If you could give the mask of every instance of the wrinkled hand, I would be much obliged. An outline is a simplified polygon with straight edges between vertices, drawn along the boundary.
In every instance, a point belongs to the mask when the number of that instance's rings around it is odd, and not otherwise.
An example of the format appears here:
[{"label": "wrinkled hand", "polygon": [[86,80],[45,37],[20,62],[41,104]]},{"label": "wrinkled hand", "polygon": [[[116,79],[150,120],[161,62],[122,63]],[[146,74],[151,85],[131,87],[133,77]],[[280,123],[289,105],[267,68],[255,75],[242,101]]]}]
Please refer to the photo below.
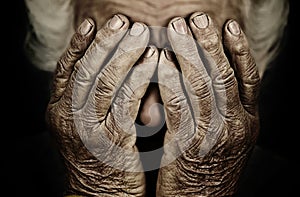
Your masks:
[{"label": "wrinkled hand", "polygon": [[149,30],[143,23],[134,23],[129,31],[129,20],[124,15],[116,15],[111,19],[95,34],[95,24],[90,18],[83,22],[73,37],[69,47],[59,60],[53,83],[53,90],[46,114],[48,124],[57,142],[67,169],[67,194],[74,194],[88,196],[143,196],[145,191],[145,180],[141,163],[135,143],[136,139],[135,134],[134,120],[137,115],[140,101],[146,90],[157,65],[158,57],[158,50],[154,47],[146,49],[149,39]]},{"label": "wrinkled hand", "polygon": [[[175,18],[169,23],[168,35],[172,48],[176,55],[176,60],[170,51],[165,50],[161,53],[158,68],[159,87],[165,109],[167,128],[164,145],[164,153],[159,174],[157,186],[157,196],[232,196],[236,190],[241,172],[256,141],[259,127],[257,105],[258,90],[260,81],[257,69],[245,36],[237,23],[231,19],[224,26],[223,36],[220,35],[211,18],[204,13],[194,13],[190,18],[188,27],[183,18]],[[178,61],[179,66],[175,63]]]}]

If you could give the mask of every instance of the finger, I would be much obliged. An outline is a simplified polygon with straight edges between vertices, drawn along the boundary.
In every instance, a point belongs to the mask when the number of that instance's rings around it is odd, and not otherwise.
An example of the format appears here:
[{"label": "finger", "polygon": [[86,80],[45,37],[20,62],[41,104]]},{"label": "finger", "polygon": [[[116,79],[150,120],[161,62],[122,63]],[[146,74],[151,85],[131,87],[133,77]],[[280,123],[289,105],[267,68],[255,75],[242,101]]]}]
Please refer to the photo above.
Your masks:
[{"label": "finger", "polygon": [[257,111],[257,104],[260,80],[258,69],[256,66],[255,60],[251,54],[247,39],[237,22],[233,20],[229,20],[225,25],[224,34],[224,42],[226,47],[231,55],[231,59],[235,69],[238,82],[239,94],[241,102],[246,110],[251,114],[255,114]]},{"label": "finger", "polygon": [[212,87],[211,80],[207,72],[199,55],[196,43],[192,36],[190,31],[185,22],[184,18],[176,18],[170,21],[168,31],[168,35],[172,48],[174,51],[178,60],[183,76],[183,81],[189,98],[193,109],[193,114],[197,125],[207,128],[209,123],[213,119],[216,114],[216,109],[214,96]]},{"label": "finger", "polygon": [[105,62],[111,55],[114,49],[118,44],[125,34],[127,30],[129,25],[129,21],[125,16],[118,14],[109,19],[105,25],[98,31],[93,42],[87,50],[85,54],[76,64],[69,85],[65,94],[67,99],[72,99],[72,107],[76,110],[81,109],[84,105],[91,90],[91,88],[95,81],[96,77],[105,63]]},{"label": "finger", "polygon": [[[97,77],[96,81],[91,93],[91,99],[95,99],[95,103],[94,103],[97,108],[97,115],[100,121],[106,116],[107,112],[110,107],[112,99],[113,99],[116,92],[127,75],[131,68],[138,60],[141,56],[145,50],[148,44],[149,38],[149,30],[147,26],[141,23],[134,23],[130,30],[121,42],[117,48],[113,56],[101,71]],[[90,102],[94,102],[93,100]]]},{"label": "finger", "polygon": [[94,22],[90,19],[86,19],[79,27],[76,32],[72,38],[69,46],[64,53],[60,58],[57,64],[53,82],[53,91],[51,97],[51,103],[55,103],[60,99],[62,95],[65,90],[68,83],[76,62],[83,56],[86,50],[90,44],[94,36],[95,26]]},{"label": "finger", "polygon": [[[165,143],[170,140],[175,138],[175,134],[179,140],[184,141],[193,137],[195,131],[193,118],[189,104],[183,88],[182,79],[181,75],[175,64],[175,59],[170,51],[165,49],[161,52],[158,67],[158,74],[159,88],[162,100],[164,106],[166,122],[168,130],[165,136]],[[167,151],[164,152],[168,155]]]},{"label": "finger", "polygon": [[114,128],[118,128],[114,132],[118,131],[122,131],[123,134],[126,133],[130,134],[132,136],[127,140],[123,140],[122,143],[131,146],[135,146],[135,129],[134,125],[138,112],[141,100],[145,93],[149,85],[151,79],[156,69],[158,60],[158,51],[155,46],[150,46],[146,51],[141,60],[135,65],[125,81],[120,88],[116,95],[111,107],[111,110],[107,118],[107,125],[114,125]]},{"label": "finger", "polygon": [[222,42],[218,30],[215,25],[213,21],[209,16],[204,13],[196,12],[190,18],[189,22],[193,33],[196,39],[203,57],[201,58],[205,60],[205,66],[212,80],[213,87],[219,112],[225,116],[232,115],[236,108],[240,106],[240,102],[238,94],[237,82],[232,68],[229,63],[227,58],[224,52]]}]

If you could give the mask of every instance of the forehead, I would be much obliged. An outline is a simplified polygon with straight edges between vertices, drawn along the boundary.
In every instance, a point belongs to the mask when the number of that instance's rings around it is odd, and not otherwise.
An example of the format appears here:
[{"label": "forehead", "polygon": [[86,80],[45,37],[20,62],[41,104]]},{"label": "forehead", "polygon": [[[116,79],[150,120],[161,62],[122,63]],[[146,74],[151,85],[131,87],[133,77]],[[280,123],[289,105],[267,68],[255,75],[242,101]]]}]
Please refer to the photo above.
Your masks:
[{"label": "forehead", "polygon": [[139,21],[151,26],[166,26],[168,22],[172,18],[178,16],[186,17],[196,11],[200,11],[208,13],[211,17],[215,19],[216,23],[221,26],[228,18],[233,18],[241,22],[240,17],[240,7],[243,1],[229,0],[169,0],[165,1],[159,0],[88,0],[90,1],[83,0],[79,0],[75,2],[76,18],[75,24],[78,25],[87,17],[92,17],[97,23],[98,28],[109,18],[114,14],[121,13],[129,17],[134,21]]}]

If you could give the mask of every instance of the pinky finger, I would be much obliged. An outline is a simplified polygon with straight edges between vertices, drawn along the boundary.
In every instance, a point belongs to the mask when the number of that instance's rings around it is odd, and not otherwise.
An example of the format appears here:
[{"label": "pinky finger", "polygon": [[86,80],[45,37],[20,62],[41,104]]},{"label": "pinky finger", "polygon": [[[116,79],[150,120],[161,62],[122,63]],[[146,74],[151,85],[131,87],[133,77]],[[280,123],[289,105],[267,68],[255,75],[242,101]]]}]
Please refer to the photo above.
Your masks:
[{"label": "pinky finger", "polygon": [[95,26],[94,22],[90,19],[86,19],[79,27],[76,32],[73,36],[70,43],[69,47],[65,51],[58,61],[54,77],[51,98],[49,103],[55,103],[60,99],[63,94],[68,83],[73,70],[75,64],[84,54],[86,50],[90,44],[94,35]]},{"label": "pinky finger", "polygon": [[224,36],[225,47],[226,47],[231,55],[232,64],[236,73],[236,77],[239,83],[239,94],[241,102],[245,110],[254,115],[256,113],[257,109],[256,110],[257,105],[259,89],[260,82],[260,78],[257,66],[253,57],[251,54],[248,42],[246,37],[237,22],[233,20],[229,20],[225,25]]}]

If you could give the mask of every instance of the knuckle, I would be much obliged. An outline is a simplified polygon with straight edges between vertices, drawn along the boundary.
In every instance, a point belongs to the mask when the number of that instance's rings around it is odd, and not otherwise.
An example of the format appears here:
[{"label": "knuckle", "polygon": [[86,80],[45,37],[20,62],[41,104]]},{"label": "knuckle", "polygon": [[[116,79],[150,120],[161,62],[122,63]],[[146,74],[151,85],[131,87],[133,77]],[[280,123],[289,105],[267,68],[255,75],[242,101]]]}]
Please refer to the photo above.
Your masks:
[{"label": "knuckle", "polygon": [[215,54],[219,52],[221,49],[221,43],[219,37],[216,33],[214,33],[212,34],[207,36],[207,38],[201,41],[202,43],[203,48],[208,52],[211,54]]},{"label": "knuckle", "polygon": [[102,42],[101,41],[103,38],[103,36],[104,38],[106,34],[107,36],[107,32],[102,29],[98,31],[97,32],[95,38],[95,40],[98,44],[98,42]]},{"label": "knuckle", "polygon": [[73,63],[78,59],[81,51],[79,46],[77,45],[73,46],[72,46],[66,51],[65,60],[66,62]]},{"label": "knuckle", "polygon": [[250,85],[256,90],[257,89],[253,87],[257,87],[260,83],[260,78],[258,73],[258,69],[257,71],[256,67],[252,66],[254,67],[251,66],[248,70],[248,74],[244,77],[243,78],[244,83]]},{"label": "knuckle", "polygon": [[92,52],[100,52],[100,53],[109,49],[110,47],[109,39],[105,39],[102,34],[101,32],[97,32],[96,36],[94,40],[94,44],[92,48],[91,47]]},{"label": "knuckle", "polygon": [[75,33],[71,40],[70,44],[71,48],[79,48],[77,46],[85,40],[83,36],[78,33]]},{"label": "knuckle", "polygon": [[105,69],[105,71],[101,73],[98,77],[98,83],[97,90],[98,92],[102,92],[104,94],[108,94],[109,92],[113,92],[114,86],[114,79],[115,79],[114,75],[109,69]]},{"label": "knuckle", "polygon": [[239,41],[235,42],[233,46],[232,47],[233,51],[238,55],[249,55],[247,54],[251,52],[250,51],[247,41],[244,39],[240,39]]},{"label": "knuckle", "polygon": [[238,55],[239,62],[237,63],[240,64],[238,70],[239,68],[239,74],[244,78],[244,82],[251,83],[259,83],[260,79],[259,72],[255,61],[249,50],[243,50],[243,52]]},{"label": "knuckle", "polygon": [[206,95],[209,95],[210,93],[210,89],[212,86],[212,79],[208,76],[195,75],[195,76],[191,78],[189,83],[188,86],[192,94],[193,94],[201,98]]},{"label": "knuckle", "polygon": [[72,71],[73,65],[69,63],[67,57],[65,56],[61,58],[60,58],[57,63],[55,74],[56,74],[56,77],[60,77],[58,78],[65,76],[65,75],[69,75]]},{"label": "knuckle", "polygon": [[58,61],[57,63],[56,74],[57,75],[61,74],[62,73],[66,70],[66,65],[65,67],[66,63],[65,57],[61,57]]},{"label": "knuckle", "polygon": [[171,94],[167,101],[167,106],[171,107],[177,111],[178,111],[183,108],[184,108],[184,107],[186,104],[186,100],[184,96],[185,95]]},{"label": "knuckle", "polygon": [[115,43],[115,42],[111,40],[119,40],[122,34],[121,32],[117,34],[113,34],[115,33],[109,31],[108,29],[104,28],[102,29],[101,29],[97,32],[94,40],[97,47],[99,48],[108,49],[112,47]]},{"label": "knuckle", "polygon": [[235,75],[233,70],[230,66],[229,68],[226,64],[226,68],[224,65],[224,69],[221,71],[214,74],[214,80],[213,78],[214,82],[213,81],[214,85],[221,86],[231,86],[235,83],[233,83],[235,78]]},{"label": "knuckle", "polygon": [[79,55],[80,51],[79,48],[75,49],[75,48],[71,46],[70,48],[66,50],[64,54],[60,57],[57,63],[57,66],[64,70],[68,70],[68,68],[74,66],[75,62],[79,59]]}]

